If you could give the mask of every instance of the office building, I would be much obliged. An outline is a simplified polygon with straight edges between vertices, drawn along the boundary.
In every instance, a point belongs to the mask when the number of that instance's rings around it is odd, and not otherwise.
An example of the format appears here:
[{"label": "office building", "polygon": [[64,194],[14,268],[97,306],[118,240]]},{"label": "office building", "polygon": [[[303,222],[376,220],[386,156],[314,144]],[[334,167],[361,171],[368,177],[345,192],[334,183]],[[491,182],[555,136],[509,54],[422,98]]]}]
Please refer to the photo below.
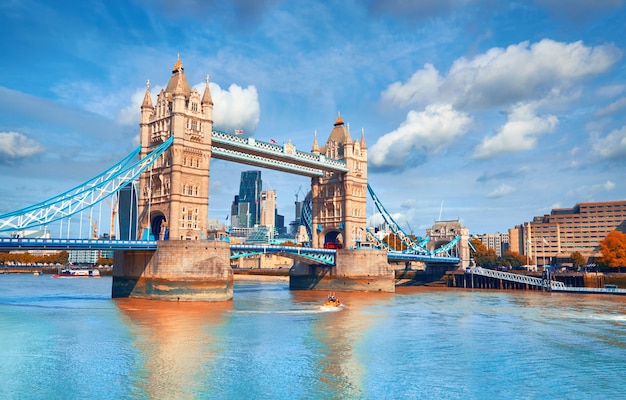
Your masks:
[{"label": "office building", "polygon": [[601,256],[599,244],[613,229],[626,233],[626,200],[614,201],[580,203],[571,208],[565,208],[553,209],[550,214],[534,217],[532,221],[521,224],[509,230],[511,250],[527,256],[531,264],[540,265],[546,264],[555,265],[567,265],[571,263],[571,256],[574,252],[578,252],[585,257],[588,263],[593,263],[596,258]]}]

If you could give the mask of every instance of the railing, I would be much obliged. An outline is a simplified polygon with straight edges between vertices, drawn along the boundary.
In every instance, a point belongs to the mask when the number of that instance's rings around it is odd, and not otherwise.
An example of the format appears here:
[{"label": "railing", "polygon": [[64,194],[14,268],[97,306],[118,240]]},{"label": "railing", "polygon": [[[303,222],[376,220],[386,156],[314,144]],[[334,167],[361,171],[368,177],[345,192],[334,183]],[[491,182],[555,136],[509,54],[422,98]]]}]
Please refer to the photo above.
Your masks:
[{"label": "railing", "polygon": [[527,276],[518,274],[510,273],[478,267],[473,268],[468,268],[466,272],[473,274],[520,283],[547,288],[548,284],[551,290],[565,289],[565,284],[562,282]]}]

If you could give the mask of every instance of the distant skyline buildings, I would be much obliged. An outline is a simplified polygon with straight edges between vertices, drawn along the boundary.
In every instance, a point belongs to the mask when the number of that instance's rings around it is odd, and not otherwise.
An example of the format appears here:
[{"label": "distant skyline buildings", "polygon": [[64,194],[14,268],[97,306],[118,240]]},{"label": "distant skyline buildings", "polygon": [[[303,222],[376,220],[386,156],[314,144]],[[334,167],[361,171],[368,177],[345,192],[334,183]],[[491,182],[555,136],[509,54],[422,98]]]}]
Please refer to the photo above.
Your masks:
[{"label": "distant skyline buildings", "polygon": [[231,209],[231,226],[239,228],[251,228],[259,223],[260,211],[260,198],[262,190],[262,184],[261,171],[255,170],[250,171],[242,171],[241,175],[239,193],[234,199]]}]

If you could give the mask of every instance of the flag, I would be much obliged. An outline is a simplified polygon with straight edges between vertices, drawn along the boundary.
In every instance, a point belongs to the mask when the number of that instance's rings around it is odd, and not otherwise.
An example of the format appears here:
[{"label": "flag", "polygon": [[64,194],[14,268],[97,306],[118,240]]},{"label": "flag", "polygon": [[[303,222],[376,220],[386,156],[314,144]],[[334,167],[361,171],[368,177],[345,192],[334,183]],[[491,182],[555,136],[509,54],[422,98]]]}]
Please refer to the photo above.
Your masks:
[{"label": "flag", "polygon": [[277,143],[277,141],[273,139],[270,139],[270,143]]},{"label": "flag", "polygon": [[239,129],[238,129],[234,131],[235,135],[241,135],[245,132],[243,130]]}]

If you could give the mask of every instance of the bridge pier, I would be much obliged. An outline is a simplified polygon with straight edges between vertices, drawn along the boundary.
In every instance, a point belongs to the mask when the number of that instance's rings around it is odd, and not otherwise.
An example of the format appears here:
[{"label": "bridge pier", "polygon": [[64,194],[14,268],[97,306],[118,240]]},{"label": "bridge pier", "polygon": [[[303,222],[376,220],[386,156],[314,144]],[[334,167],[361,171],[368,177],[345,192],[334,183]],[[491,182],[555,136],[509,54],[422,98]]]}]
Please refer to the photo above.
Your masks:
[{"label": "bridge pier", "polygon": [[300,261],[296,262],[290,271],[289,289],[300,290],[349,291],[372,291],[395,292],[395,272],[387,261],[387,252],[375,250],[349,250],[339,249],[336,256],[336,266],[315,265]]},{"label": "bridge pier", "polygon": [[172,240],[158,242],[157,251],[115,251],[113,274],[112,298],[130,297],[176,301],[221,301],[233,299],[233,274],[229,260],[230,254],[229,243],[217,241],[188,241]]}]

